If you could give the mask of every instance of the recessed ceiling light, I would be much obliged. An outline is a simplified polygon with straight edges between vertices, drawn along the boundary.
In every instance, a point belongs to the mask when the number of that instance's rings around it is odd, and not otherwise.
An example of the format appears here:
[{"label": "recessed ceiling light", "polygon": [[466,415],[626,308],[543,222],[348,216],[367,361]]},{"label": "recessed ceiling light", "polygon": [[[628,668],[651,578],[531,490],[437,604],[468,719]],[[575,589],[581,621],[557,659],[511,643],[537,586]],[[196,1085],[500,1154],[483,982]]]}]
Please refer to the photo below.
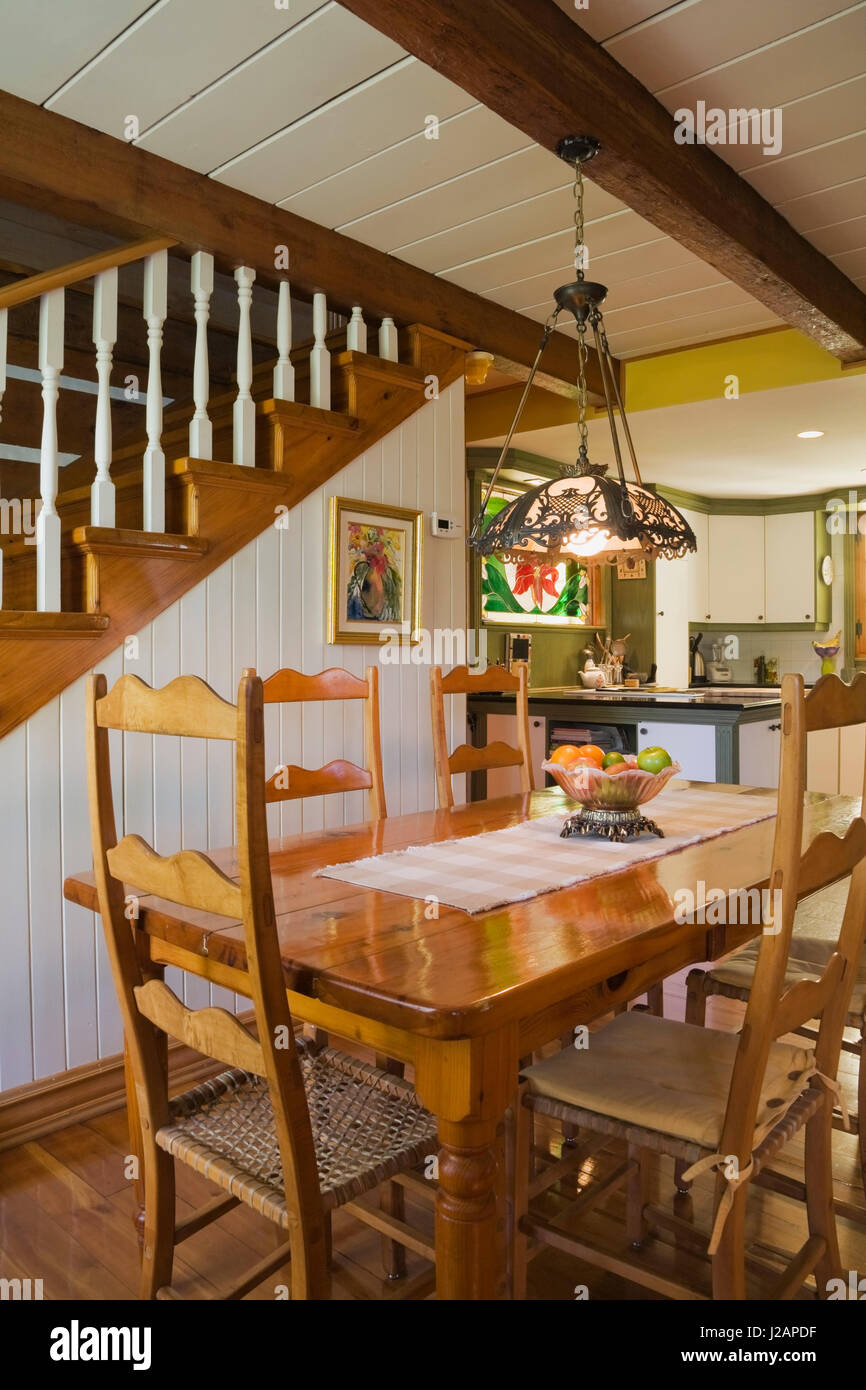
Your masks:
[{"label": "recessed ceiling light", "polygon": [[807,430],[800,432],[798,432],[797,437],[801,439],[811,439],[823,437],[825,431],[815,430]]}]

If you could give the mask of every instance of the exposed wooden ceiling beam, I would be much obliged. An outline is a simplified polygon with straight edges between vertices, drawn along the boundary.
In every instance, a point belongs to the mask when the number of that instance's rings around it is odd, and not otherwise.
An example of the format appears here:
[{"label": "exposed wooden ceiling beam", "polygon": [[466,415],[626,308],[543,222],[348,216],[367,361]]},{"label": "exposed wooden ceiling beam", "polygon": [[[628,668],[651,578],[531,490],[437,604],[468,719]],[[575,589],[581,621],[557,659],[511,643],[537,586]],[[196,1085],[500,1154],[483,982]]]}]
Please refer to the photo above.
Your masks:
[{"label": "exposed wooden ceiling beam", "polygon": [[841,360],[861,360],[866,344],[866,298],[834,264],[816,250],[740,176],[706,145],[675,144],[673,117],[650,92],[550,0],[357,0],[340,0],[344,7],[387,35],[546,148],[553,150],[561,136],[589,133],[602,141],[602,150],[589,169],[590,178]]},{"label": "exposed wooden ceiling beam", "polygon": [[[493,439],[506,434],[522,393],[520,385],[468,393],[466,398],[465,435],[467,444],[484,439]],[[575,454],[578,443],[576,425],[578,413],[578,403],[533,386],[525,406],[520,425],[521,434],[562,425],[574,426]]]},{"label": "exposed wooden ceiling beam", "polygon": [[[279,247],[289,247],[289,278],[302,292],[325,291],[333,310],[348,312],[356,302],[372,317],[391,316],[403,324],[419,322],[477,345],[525,369],[535,357],[542,329],[539,323],[438,277],[299,216],[5,92],[0,92],[0,197],[124,237],[156,232],[176,239],[183,249],[206,249],[214,255],[219,269],[229,271],[243,263],[255,267],[259,280],[275,288],[285,273],[272,269]],[[574,394],[578,355],[576,341],[557,332],[546,349],[539,383],[560,394]],[[593,353],[588,364],[589,387],[597,395],[602,389],[597,359]]]}]

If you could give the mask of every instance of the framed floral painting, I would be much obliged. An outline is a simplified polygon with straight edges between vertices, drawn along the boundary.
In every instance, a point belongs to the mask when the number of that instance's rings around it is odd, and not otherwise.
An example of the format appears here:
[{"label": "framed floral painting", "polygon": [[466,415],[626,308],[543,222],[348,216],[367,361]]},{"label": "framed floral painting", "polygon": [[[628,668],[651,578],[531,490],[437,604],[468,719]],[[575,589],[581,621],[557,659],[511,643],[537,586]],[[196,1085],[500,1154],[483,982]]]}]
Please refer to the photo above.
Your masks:
[{"label": "framed floral painting", "polygon": [[329,534],[329,607],[328,642],[337,644],[350,643],[379,645],[382,631],[395,628],[409,634],[412,639],[421,622],[422,512],[334,496],[330,505]]}]

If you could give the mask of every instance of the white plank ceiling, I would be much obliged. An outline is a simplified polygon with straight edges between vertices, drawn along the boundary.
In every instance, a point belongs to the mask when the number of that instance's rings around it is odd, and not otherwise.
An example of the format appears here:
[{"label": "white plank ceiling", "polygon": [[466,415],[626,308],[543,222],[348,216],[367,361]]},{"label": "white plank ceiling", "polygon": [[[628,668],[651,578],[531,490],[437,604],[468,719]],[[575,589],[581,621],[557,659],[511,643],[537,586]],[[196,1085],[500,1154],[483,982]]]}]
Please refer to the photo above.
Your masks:
[{"label": "white plank ceiling", "polygon": [[[571,176],[562,162],[331,0],[292,0],[288,9],[219,0],[45,0],[38,6],[0,0],[0,86],[121,139],[134,115],[140,146],[303,215],[538,319],[546,317],[552,289],[571,275]],[[866,287],[866,79],[866,1],[810,0],[593,0],[588,9],[555,1],[673,111],[703,100],[712,107],[782,107],[782,149],[775,157],[750,144],[715,147],[724,158],[860,288]],[[592,275],[611,286],[606,316],[612,349],[625,357],[777,325],[775,315],[611,196],[590,184],[586,212]],[[438,139],[425,138],[425,118],[439,120]]]}]

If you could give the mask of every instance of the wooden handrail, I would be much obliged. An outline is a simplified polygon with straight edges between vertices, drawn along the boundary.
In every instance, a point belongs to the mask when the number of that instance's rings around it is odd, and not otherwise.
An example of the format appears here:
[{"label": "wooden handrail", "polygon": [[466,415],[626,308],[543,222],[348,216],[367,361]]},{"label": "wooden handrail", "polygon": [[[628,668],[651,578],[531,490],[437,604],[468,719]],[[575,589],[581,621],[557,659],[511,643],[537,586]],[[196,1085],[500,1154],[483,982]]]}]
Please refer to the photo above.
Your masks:
[{"label": "wooden handrail", "polygon": [[49,291],[75,284],[109,269],[131,263],[177,244],[176,239],[167,237],[153,237],[102,251],[55,269],[37,273],[0,289],[0,310],[28,302]]}]

